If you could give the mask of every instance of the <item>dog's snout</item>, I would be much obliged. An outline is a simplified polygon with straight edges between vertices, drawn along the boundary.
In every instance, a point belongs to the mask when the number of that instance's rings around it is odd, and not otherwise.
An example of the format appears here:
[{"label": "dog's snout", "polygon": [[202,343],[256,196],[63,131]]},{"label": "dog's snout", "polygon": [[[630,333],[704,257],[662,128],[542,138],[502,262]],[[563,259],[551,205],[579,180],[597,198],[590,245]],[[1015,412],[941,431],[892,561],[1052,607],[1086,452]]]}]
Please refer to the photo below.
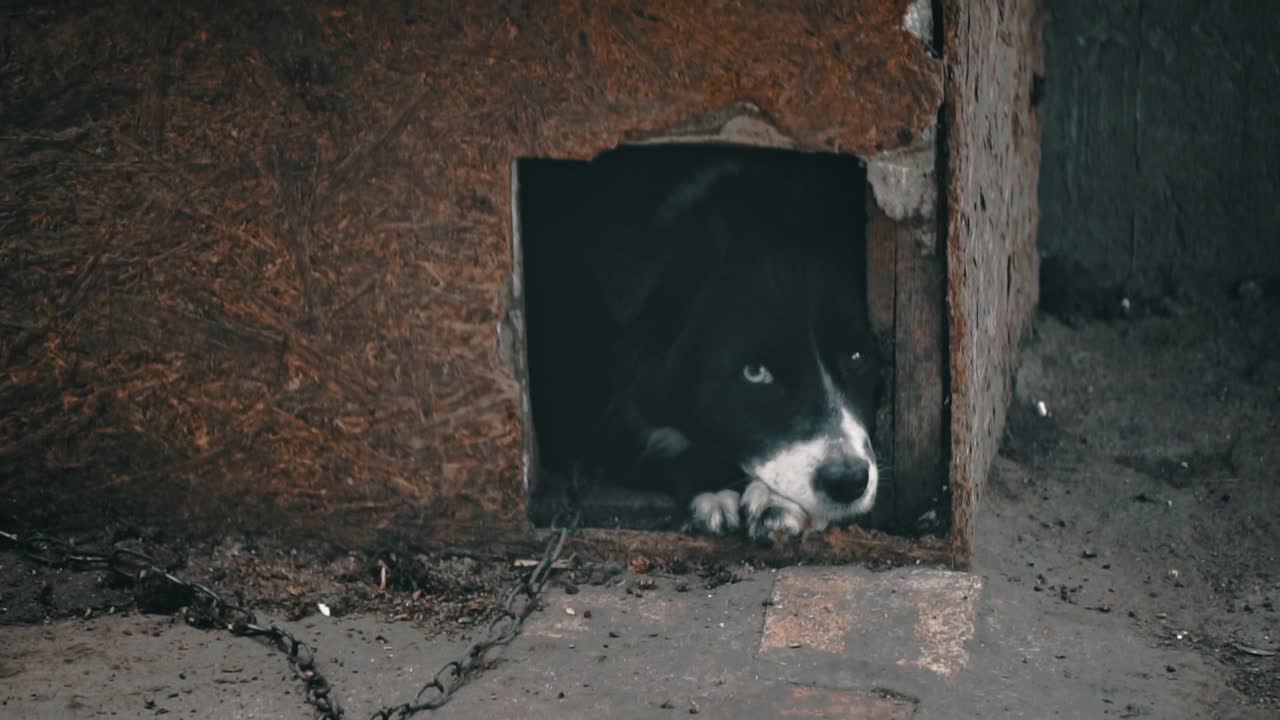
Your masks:
[{"label": "dog's snout", "polygon": [[870,466],[866,460],[859,458],[847,458],[824,463],[818,469],[814,478],[814,488],[838,503],[853,503],[865,492],[869,480]]}]

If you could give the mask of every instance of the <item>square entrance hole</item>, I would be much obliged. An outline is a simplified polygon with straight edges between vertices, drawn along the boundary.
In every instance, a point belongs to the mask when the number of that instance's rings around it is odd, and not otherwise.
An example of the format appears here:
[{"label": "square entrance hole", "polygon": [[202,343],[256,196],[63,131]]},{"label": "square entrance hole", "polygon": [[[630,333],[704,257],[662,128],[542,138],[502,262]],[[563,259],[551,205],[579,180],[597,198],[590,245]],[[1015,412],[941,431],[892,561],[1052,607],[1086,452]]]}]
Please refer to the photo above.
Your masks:
[{"label": "square entrance hole", "polygon": [[[857,261],[848,268],[849,282],[865,294],[868,183],[865,166],[857,157],[721,144],[657,144],[619,147],[588,161],[520,158],[515,165],[515,238],[523,288],[533,443],[527,475],[531,521],[540,528],[549,525],[570,491],[581,505],[584,526],[662,531],[680,529],[688,513],[665,494],[621,485],[607,476],[584,478],[579,460],[610,394],[609,368],[600,366],[618,325],[602,293],[610,287],[633,289],[645,282],[624,257],[601,255],[598,248],[630,245],[642,257],[646,249],[636,245],[653,241],[643,231],[653,219],[699,196],[716,178],[716,168],[737,162],[769,167],[771,181],[822,183],[822,199],[842,221],[841,239]],[[891,465],[890,433],[883,419],[892,393],[882,383],[874,441],[882,466]],[[696,244],[713,241],[693,232],[681,241]],[[891,358],[885,355],[883,377],[888,377]],[[888,338],[880,336],[877,343],[884,349]]]}]

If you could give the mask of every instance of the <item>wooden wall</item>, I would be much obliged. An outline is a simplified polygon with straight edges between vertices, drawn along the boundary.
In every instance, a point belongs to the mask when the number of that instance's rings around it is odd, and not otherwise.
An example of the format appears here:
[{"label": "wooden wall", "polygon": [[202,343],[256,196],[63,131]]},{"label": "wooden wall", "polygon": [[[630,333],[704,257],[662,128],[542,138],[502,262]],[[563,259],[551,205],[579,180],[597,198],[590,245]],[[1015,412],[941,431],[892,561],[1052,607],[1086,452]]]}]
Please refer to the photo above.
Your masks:
[{"label": "wooden wall", "polygon": [[[392,534],[430,547],[527,540],[519,303],[512,244],[511,170],[518,156],[581,157],[749,102],[799,147],[872,155],[912,144],[936,119],[943,94],[943,66],[902,26],[907,0],[851,0],[841,3],[739,2],[319,2],[284,5],[236,0],[67,2],[21,5],[0,25],[0,124],[0,500],[11,518],[42,527],[117,517],[201,533],[264,531],[358,545]],[[1009,180],[1026,181],[1035,129],[1027,114],[1001,115],[1002,102],[1025,99],[1026,3],[1014,3],[1015,38],[977,3],[947,6],[958,63],[949,81],[958,125],[950,135],[953,215],[951,343],[963,353],[952,363],[954,408],[984,416],[953,436],[955,474],[974,484],[997,439],[985,437],[1005,397],[996,370],[1004,371],[1032,287],[1020,284],[1012,297],[969,264],[1010,250],[1020,279],[1034,262],[1023,253],[1033,214],[1018,200],[1004,212]]]},{"label": "wooden wall", "polygon": [[1039,0],[947,0],[944,4],[945,45],[948,61],[944,122],[946,126],[948,325],[950,353],[950,477],[954,500],[953,557],[968,558],[977,501],[1002,437],[1010,393],[1010,372],[1038,295],[1037,233],[1040,123],[1035,87],[1042,72],[1041,9]]}]

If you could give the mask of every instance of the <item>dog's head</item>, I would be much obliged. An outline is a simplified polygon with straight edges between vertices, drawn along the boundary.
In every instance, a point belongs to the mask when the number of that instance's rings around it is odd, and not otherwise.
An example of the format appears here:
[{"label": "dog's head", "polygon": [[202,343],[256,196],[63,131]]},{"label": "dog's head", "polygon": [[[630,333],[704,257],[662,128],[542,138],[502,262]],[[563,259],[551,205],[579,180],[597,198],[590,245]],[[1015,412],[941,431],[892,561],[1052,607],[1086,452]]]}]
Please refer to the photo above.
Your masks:
[{"label": "dog's head", "polygon": [[831,273],[778,260],[752,268],[728,266],[709,283],[687,311],[684,330],[671,355],[674,394],[684,400],[681,416],[694,443],[708,443],[738,466],[748,478],[759,480],[809,513],[818,525],[844,521],[870,512],[875,501],[880,475],[871,439],[878,400],[880,362],[874,337],[868,330],[857,299],[843,294],[841,286],[831,281]]},{"label": "dog's head", "polygon": [[604,282],[619,322],[646,337],[646,346],[666,348],[659,372],[664,382],[647,385],[669,398],[664,433],[675,427],[686,442],[699,445],[800,506],[821,526],[867,514],[874,505],[880,475],[871,441],[878,400],[879,360],[875,338],[868,328],[862,251],[851,239],[866,222],[857,199],[822,197],[830,188],[797,183],[769,186],[777,174],[763,178],[730,172],[699,175],[695,186],[674,194],[655,225],[618,247],[662,247],[645,258],[615,257]]}]

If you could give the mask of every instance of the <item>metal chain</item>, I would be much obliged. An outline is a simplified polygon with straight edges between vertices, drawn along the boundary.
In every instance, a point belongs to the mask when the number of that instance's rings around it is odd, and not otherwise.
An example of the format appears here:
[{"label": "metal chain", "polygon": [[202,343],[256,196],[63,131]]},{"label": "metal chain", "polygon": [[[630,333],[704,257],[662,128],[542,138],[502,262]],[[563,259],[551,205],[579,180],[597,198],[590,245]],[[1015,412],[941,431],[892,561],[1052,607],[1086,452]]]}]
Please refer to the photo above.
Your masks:
[{"label": "metal chain", "polygon": [[[202,584],[184,580],[163,569],[156,560],[142,552],[118,548],[107,551],[84,551],[66,541],[40,534],[24,537],[0,530],[0,537],[35,563],[57,568],[105,568],[140,583],[154,576],[191,595],[193,603],[183,612],[187,620],[197,626],[222,626],[235,636],[262,639],[285,655],[293,673],[304,684],[306,700],[323,720],[341,720],[345,712],[331,696],[333,687],[317,668],[315,650],[278,625],[262,626],[253,613]],[[460,658],[444,665],[431,680],[422,686],[413,701],[383,708],[372,715],[371,720],[403,719],[443,706],[463,686],[483,671],[488,653],[495,648],[508,644],[518,636],[526,619],[537,609],[539,596],[561,556],[569,535],[577,528],[581,513],[564,511],[552,523],[553,533],[538,564],[530,574],[515,583],[504,595],[499,616],[490,624],[485,638],[473,643]],[[570,520],[560,524],[567,513]]]},{"label": "metal chain", "polygon": [[138,582],[157,577],[190,594],[193,600],[185,617],[195,626],[223,626],[234,636],[260,638],[285,655],[295,677],[304,682],[306,701],[315,707],[317,716],[326,720],[341,720],[343,711],[331,696],[332,686],[316,667],[315,650],[278,625],[261,626],[253,612],[227,599],[203,584],[186,581],[164,570],[157,561],[142,552],[118,548],[107,551],[82,550],[63,540],[39,534],[24,537],[0,530],[0,538],[12,545],[33,561],[50,567],[97,568],[107,569]]},{"label": "metal chain", "polygon": [[[500,615],[490,623],[486,637],[473,643],[459,659],[448,662],[431,679],[422,686],[413,701],[383,708],[372,715],[370,720],[385,720],[409,718],[421,712],[440,708],[449,701],[456,691],[485,669],[486,655],[494,648],[508,644],[518,636],[526,619],[537,609],[539,596],[563,550],[569,535],[576,529],[581,517],[579,512],[565,510],[552,521],[553,536],[549,540],[540,562],[529,575],[512,586],[504,595]],[[571,517],[566,524],[559,523],[567,512]]]}]

